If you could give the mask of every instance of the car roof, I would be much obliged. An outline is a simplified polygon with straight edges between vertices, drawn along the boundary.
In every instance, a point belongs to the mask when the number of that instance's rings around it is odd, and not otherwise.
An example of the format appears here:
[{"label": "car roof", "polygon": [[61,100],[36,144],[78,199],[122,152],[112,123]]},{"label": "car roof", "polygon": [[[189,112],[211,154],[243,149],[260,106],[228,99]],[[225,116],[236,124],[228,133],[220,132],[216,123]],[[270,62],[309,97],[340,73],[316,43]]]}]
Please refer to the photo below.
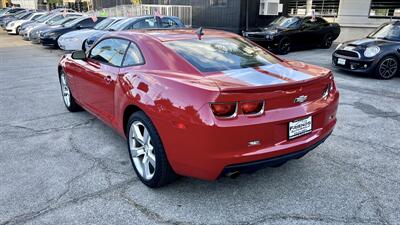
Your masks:
[{"label": "car roof", "polygon": [[[190,28],[186,28],[184,29],[153,29],[133,30],[121,31],[115,32],[115,35],[119,35],[131,39],[138,35],[142,35],[150,37],[157,40],[161,42],[166,42],[171,41],[182,40],[199,39],[196,33],[196,29]],[[203,38],[216,37],[226,37],[224,38],[240,37],[239,35],[229,32],[218,30],[208,29],[204,29],[203,32],[204,33]]]},{"label": "car roof", "polygon": [[[129,20],[133,20],[131,21],[142,19],[150,18],[154,18],[154,15],[146,15],[144,16],[139,16],[129,17],[125,17]],[[172,18],[179,19],[178,17],[172,16],[164,16],[160,18]]]}]

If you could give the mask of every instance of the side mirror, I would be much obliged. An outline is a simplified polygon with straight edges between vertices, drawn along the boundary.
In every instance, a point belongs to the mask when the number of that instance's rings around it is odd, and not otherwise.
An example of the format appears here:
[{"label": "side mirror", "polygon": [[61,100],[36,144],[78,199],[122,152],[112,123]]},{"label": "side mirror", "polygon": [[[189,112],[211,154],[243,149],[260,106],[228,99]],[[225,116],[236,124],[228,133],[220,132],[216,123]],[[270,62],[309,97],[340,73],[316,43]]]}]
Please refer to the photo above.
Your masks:
[{"label": "side mirror", "polygon": [[79,25],[75,28],[79,30],[83,28],[81,27],[83,26]]},{"label": "side mirror", "polygon": [[84,60],[86,59],[86,55],[84,51],[74,51],[71,56],[73,60],[74,59],[79,60]]}]

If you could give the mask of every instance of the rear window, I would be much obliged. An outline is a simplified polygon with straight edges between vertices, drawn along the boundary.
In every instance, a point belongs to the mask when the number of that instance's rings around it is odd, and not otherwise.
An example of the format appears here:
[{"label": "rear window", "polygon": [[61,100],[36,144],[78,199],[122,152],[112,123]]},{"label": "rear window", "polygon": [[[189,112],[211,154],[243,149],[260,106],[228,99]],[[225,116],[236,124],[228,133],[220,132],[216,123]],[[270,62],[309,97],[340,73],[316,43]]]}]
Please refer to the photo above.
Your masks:
[{"label": "rear window", "polygon": [[263,66],[277,63],[279,60],[259,47],[252,44],[240,38],[206,38],[201,40],[195,39],[166,42],[166,45],[184,58],[195,67],[202,72],[213,72],[245,68]]}]

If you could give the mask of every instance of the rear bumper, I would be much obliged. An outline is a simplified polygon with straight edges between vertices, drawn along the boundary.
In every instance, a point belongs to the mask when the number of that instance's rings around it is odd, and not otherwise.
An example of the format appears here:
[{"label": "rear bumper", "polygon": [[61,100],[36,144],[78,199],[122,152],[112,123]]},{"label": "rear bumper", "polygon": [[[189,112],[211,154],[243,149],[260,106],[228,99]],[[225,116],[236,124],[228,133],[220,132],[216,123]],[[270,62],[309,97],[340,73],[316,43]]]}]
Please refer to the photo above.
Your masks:
[{"label": "rear bumper", "polygon": [[[249,120],[241,117],[236,120],[213,123],[207,115],[208,107],[203,107],[198,113],[202,121],[208,121],[201,124],[188,124],[185,129],[171,128],[171,123],[175,123],[174,119],[153,119],[161,137],[170,163],[175,172],[181,175],[207,180],[215,180],[227,171],[234,170],[242,165],[263,164],[276,163],[276,160],[268,161],[277,157],[292,158],[311,150],[323,142],[334,129],[336,122],[336,116],[339,100],[339,94],[336,90],[328,100],[319,100],[292,108],[269,110],[262,116]],[[288,138],[288,126],[289,122],[308,117],[312,115],[312,132],[303,136],[290,140]],[[259,141],[259,145],[249,146],[251,141]]]},{"label": "rear bumper", "polygon": [[232,165],[226,166],[222,172],[221,172],[220,176],[231,173],[235,172],[248,173],[254,172],[254,171],[268,167],[272,167],[293,159],[298,159],[302,157],[308,153],[309,152],[313,150],[321,144],[329,137],[331,133],[327,134],[323,139],[312,145],[302,150],[296,152],[283,155],[275,157],[257,161],[251,162]]}]

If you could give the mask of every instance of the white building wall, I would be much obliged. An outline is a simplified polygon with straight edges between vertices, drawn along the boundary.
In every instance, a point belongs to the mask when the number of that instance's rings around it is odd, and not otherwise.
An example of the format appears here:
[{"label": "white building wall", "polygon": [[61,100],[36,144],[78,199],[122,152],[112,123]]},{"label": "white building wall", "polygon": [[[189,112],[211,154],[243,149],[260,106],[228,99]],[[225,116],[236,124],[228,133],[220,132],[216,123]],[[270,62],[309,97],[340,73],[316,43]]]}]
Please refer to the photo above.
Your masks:
[{"label": "white building wall", "polygon": [[337,18],[325,18],[332,22],[336,22],[340,24],[342,29],[341,34],[336,41],[339,42],[365,37],[375,29],[383,23],[390,21],[390,19],[385,19],[369,18],[371,2],[371,0],[341,0],[340,2],[338,16]]},{"label": "white building wall", "polygon": [[12,0],[12,3],[15,4],[19,4],[22,8],[33,9],[37,9],[37,0]]},{"label": "white building wall", "polygon": [[389,21],[391,19],[385,19],[369,18],[371,2],[371,0],[341,0],[339,7],[339,15],[337,19],[337,22],[344,26],[349,25],[353,26],[368,27],[376,27],[385,22]]}]

